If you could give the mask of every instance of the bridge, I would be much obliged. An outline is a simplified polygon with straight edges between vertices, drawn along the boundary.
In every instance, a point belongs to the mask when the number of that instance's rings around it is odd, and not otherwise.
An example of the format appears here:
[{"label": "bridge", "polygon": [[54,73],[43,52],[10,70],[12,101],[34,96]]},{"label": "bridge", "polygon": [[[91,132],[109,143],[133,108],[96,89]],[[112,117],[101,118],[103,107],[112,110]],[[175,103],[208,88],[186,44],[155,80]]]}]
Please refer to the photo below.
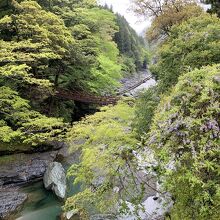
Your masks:
[{"label": "bridge", "polygon": [[122,91],[116,95],[114,96],[107,96],[109,95],[103,96],[99,96],[95,94],[91,94],[84,91],[69,91],[61,89],[57,89],[55,96],[61,98],[71,100],[78,101],[86,103],[91,103],[95,104],[102,105],[116,104],[118,100],[120,100],[123,95],[134,89],[138,87],[142,84],[146,82],[152,78],[152,76],[149,76],[128,88]]}]

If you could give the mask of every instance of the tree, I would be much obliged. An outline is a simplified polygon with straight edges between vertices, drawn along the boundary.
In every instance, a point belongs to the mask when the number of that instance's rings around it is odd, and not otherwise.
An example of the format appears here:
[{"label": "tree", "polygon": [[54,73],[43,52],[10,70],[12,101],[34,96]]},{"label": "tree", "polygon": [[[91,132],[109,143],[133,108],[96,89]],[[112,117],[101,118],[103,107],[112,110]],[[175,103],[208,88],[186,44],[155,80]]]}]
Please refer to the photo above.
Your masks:
[{"label": "tree", "polygon": [[17,149],[20,145],[24,147],[26,144],[30,148],[37,145],[42,144],[48,143],[55,140],[57,141],[63,139],[66,128],[67,125],[63,123],[63,119],[53,118],[49,118],[43,115],[36,111],[32,110],[27,100],[21,98],[17,92],[8,87],[4,86],[0,86],[0,109],[1,107],[0,116],[0,132],[1,136],[0,141],[0,152],[5,150],[12,151]]},{"label": "tree", "polygon": [[130,63],[133,62],[136,68],[136,70],[141,70],[143,67],[144,59],[147,52],[146,46],[144,40],[139,36],[137,34],[130,26],[124,17],[118,14],[116,14],[117,24],[119,27],[119,31],[115,34],[114,39],[114,40],[117,44],[119,50],[124,59],[122,60],[124,61],[125,69],[127,69],[126,67],[130,67],[130,69],[128,68],[128,72],[132,73],[136,72],[135,71]]},{"label": "tree", "polygon": [[142,93],[141,93],[136,102],[135,111],[135,118],[133,123],[133,127],[136,131],[139,138],[140,138],[145,134],[149,132],[153,116],[156,109],[160,100],[160,98],[157,90],[158,90],[156,86],[148,89]]},{"label": "tree", "polygon": [[199,17],[190,19],[186,21],[179,25],[173,27],[170,33],[170,37],[166,41],[159,50],[158,55],[158,61],[151,69],[153,73],[155,73],[159,80],[159,88],[160,92],[164,92],[168,90],[171,86],[176,84],[179,76],[184,73],[195,68],[199,68],[203,66],[219,63],[219,52],[220,40],[219,36],[220,32],[220,20],[215,15],[204,14]]},{"label": "tree", "polygon": [[[22,144],[35,145],[52,141],[52,140],[59,139],[59,135],[65,130],[62,119],[49,118],[32,109],[36,103],[49,96],[52,92],[53,80],[49,80],[50,72],[52,68],[50,68],[51,63],[57,62],[66,56],[68,56],[67,49],[72,42],[72,38],[71,34],[64,25],[61,19],[55,15],[45,11],[35,2],[31,1],[19,3],[13,1],[13,15],[5,16],[0,19],[0,25],[1,29],[0,34],[0,83],[1,95],[0,99],[1,107],[1,129],[5,132],[11,131],[12,135],[7,138],[6,132],[0,142],[7,142],[10,146],[10,141]],[[23,98],[31,100],[31,107],[28,101]]]},{"label": "tree", "polygon": [[[113,37],[118,28],[115,23],[115,17],[112,12],[98,8],[94,1],[87,0],[83,1],[60,1],[38,1],[42,6],[32,1],[21,1],[21,3],[14,1],[10,1],[10,7],[12,14],[6,16],[1,19],[1,49],[2,63],[7,70],[21,64],[23,69],[26,73],[25,77],[29,74],[33,82],[26,84],[20,84],[18,89],[25,99],[29,99],[34,107],[48,115],[59,116],[62,108],[62,115],[67,120],[71,120],[71,116],[74,108],[74,102],[63,100],[62,102],[53,95],[52,88],[60,88],[73,91],[78,90],[86,90],[87,92],[106,93],[112,92],[119,85],[118,80],[120,78],[121,66],[119,62],[119,53],[115,43],[113,41]],[[49,90],[43,87],[42,83],[51,88]],[[40,87],[35,86],[37,82],[42,84]],[[25,92],[28,88],[31,92]],[[112,87],[109,83],[112,83]]]},{"label": "tree", "polygon": [[[75,39],[76,46],[75,50],[77,53],[73,54],[74,58],[67,69],[67,74],[61,79],[62,85],[70,89],[81,90],[83,89],[91,92],[102,93],[112,93],[118,85],[117,81],[121,76],[121,67],[119,61],[119,53],[115,43],[113,43],[113,37],[118,28],[115,22],[115,17],[113,13],[97,6],[93,1],[76,1],[72,0],[67,2],[63,0],[64,1],[52,1],[51,7],[48,7],[52,12],[62,17]],[[110,87],[109,81],[112,83]],[[106,63],[103,66],[103,61]],[[104,60],[103,57],[105,57],[105,62]]]},{"label": "tree", "polygon": [[87,8],[93,7],[97,5],[96,0],[37,0],[37,2],[45,8],[51,11],[55,9],[56,7],[56,10],[60,10],[62,8],[66,7],[72,9],[70,10],[74,10],[75,6],[76,8],[83,7],[89,7]]},{"label": "tree", "polygon": [[146,146],[154,150],[158,163],[157,171],[162,180],[164,189],[171,193],[174,200],[174,205],[171,214],[172,219],[197,219],[204,220],[209,219],[216,220],[219,218],[220,192],[219,158],[220,148],[219,135],[220,123],[219,111],[220,101],[219,97],[220,91],[220,84],[219,65],[214,65],[194,70],[180,77],[178,82],[169,95],[164,95],[156,111],[150,131],[147,136]]},{"label": "tree", "polygon": [[211,9],[208,9],[208,12],[212,13],[216,13],[218,16],[219,18],[220,16],[220,1],[218,0],[203,0],[201,1],[202,3],[211,4]]},{"label": "tree", "polygon": [[57,16],[49,12],[44,11],[36,2],[30,1],[25,1],[19,4],[14,2],[15,13],[12,15],[3,17],[0,21],[1,33],[0,31],[1,42],[1,46],[0,58],[1,66],[9,71],[16,73],[16,72],[9,69],[15,66],[22,65],[26,71],[25,77],[29,76],[29,78],[35,79],[35,82],[39,81],[44,82],[48,85],[52,83],[56,84],[56,82],[61,70],[62,62],[70,55],[69,50],[74,42],[71,34],[64,25],[63,21]]},{"label": "tree", "polygon": [[68,140],[72,143],[77,143],[70,146],[71,152],[76,152],[80,150],[81,154],[79,164],[73,164],[68,173],[69,176],[75,176],[74,182],[75,184],[80,183],[82,187],[81,192],[68,198],[65,205],[65,209],[68,210],[77,209],[83,220],[86,216],[95,210],[97,210],[102,213],[117,213],[116,204],[123,204],[121,211],[127,211],[127,207],[124,203],[125,200],[129,201],[136,205],[139,204],[142,198],[142,188],[136,184],[140,183],[134,173],[137,166],[136,159],[133,152],[136,148],[135,132],[130,127],[134,114],[133,100],[128,99],[118,103],[116,106],[103,107],[100,112],[93,115],[88,116],[74,125],[68,135]]},{"label": "tree", "polygon": [[152,25],[148,32],[149,41],[150,40],[152,40],[157,39],[162,36],[168,36],[173,25],[179,24],[183,21],[188,19],[192,17],[196,17],[203,13],[203,9],[196,4],[196,1],[192,0],[168,0],[164,1],[160,0],[159,1],[145,0],[133,0],[133,7],[132,9],[136,14],[145,16],[153,18]]},{"label": "tree", "polygon": [[135,13],[139,15],[153,17],[157,17],[162,13],[163,9],[162,10],[163,5],[164,5],[168,4],[169,0],[162,1],[162,0],[155,1],[149,0],[132,0],[132,9]]}]

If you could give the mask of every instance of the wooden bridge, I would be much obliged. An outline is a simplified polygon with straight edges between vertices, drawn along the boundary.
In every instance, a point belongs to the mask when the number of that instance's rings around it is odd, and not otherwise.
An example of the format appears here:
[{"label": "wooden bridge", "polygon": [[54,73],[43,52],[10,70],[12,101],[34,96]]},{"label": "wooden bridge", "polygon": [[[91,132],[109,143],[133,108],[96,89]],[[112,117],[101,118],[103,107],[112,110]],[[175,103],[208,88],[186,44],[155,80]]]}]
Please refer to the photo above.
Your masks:
[{"label": "wooden bridge", "polygon": [[56,94],[56,96],[61,98],[66,99],[83,102],[86,103],[91,103],[95,104],[102,105],[116,104],[118,100],[120,100],[123,95],[136,88],[142,84],[146,82],[152,78],[152,76],[149,76],[128,88],[120,92],[115,96],[98,96],[95,94],[90,94],[84,91],[69,91],[61,89],[57,89]]}]

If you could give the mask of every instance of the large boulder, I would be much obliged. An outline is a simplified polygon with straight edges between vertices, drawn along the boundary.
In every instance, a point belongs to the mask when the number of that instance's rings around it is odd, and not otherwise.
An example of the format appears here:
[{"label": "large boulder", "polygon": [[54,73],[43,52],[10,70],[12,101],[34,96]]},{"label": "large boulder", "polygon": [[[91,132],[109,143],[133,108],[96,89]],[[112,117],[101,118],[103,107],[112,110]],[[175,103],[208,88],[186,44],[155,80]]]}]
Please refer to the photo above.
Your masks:
[{"label": "large boulder", "polygon": [[27,198],[27,195],[24,193],[19,192],[15,190],[9,189],[11,190],[6,190],[0,189],[0,219],[5,219],[12,215],[10,214],[15,214],[18,209],[20,209],[22,205],[23,205]]},{"label": "large boulder", "polygon": [[64,199],[66,194],[66,178],[65,171],[61,163],[55,162],[51,162],[53,163],[50,163],[44,175],[44,177],[43,179],[45,188],[49,190],[51,189],[59,198]]}]

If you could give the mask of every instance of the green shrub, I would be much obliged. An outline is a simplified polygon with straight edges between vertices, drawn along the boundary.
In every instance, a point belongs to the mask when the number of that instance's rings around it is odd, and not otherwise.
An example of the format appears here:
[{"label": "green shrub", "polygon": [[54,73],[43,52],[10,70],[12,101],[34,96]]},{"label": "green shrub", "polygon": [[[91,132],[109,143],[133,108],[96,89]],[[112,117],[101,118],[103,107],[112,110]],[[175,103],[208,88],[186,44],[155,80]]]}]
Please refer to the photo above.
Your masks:
[{"label": "green shrub", "polygon": [[177,219],[215,220],[219,219],[220,213],[220,155],[220,126],[220,64],[215,66],[202,68],[201,70],[197,69],[180,77],[178,83],[172,90],[170,95],[163,97],[156,111],[146,144],[154,150],[159,163],[158,172],[163,177],[165,189],[170,192],[174,198],[173,216]]},{"label": "green shrub", "polygon": [[162,46],[159,51],[158,62],[151,67],[152,72],[158,76],[159,80],[159,86],[161,91],[164,92],[171,86],[176,84],[180,75],[187,72],[200,67],[220,63],[220,19],[213,15],[205,14],[199,17],[193,18],[188,20],[177,26],[173,27],[167,41]]},{"label": "green shrub", "polygon": [[157,87],[152,87],[142,93],[136,102],[135,115],[135,119],[133,122],[133,127],[136,131],[138,135],[139,136],[140,136],[149,132],[151,124],[152,119],[154,115],[154,112],[160,100],[157,89]]},{"label": "green shrub", "polygon": [[[115,211],[115,205],[122,199],[129,194],[131,190],[134,192],[137,186],[134,185],[132,174],[133,163],[136,165],[132,151],[136,146],[137,141],[135,138],[135,134],[130,127],[134,116],[134,105],[133,100],[128,99],[128,100],[119,102],[116,106],[103,107],[100,112],[93,115],[88,116],[79,122],[75,124],[69,134],[70,151],[77,152],[80,150],[81,154],[79,164],[73,164],[68,173],[69,176],[75,176],[74,184],[80,183],[82,191],[79,193],[67,199],[65,206],[66,210],[73,209],[77,209],[84,214],[97,210],[102,213]],[[114,190],[116,186],[119,187],[126,178],[125,186],[120,188],[120,193]],[[130,195],[134,197],[136,195]]]}]

